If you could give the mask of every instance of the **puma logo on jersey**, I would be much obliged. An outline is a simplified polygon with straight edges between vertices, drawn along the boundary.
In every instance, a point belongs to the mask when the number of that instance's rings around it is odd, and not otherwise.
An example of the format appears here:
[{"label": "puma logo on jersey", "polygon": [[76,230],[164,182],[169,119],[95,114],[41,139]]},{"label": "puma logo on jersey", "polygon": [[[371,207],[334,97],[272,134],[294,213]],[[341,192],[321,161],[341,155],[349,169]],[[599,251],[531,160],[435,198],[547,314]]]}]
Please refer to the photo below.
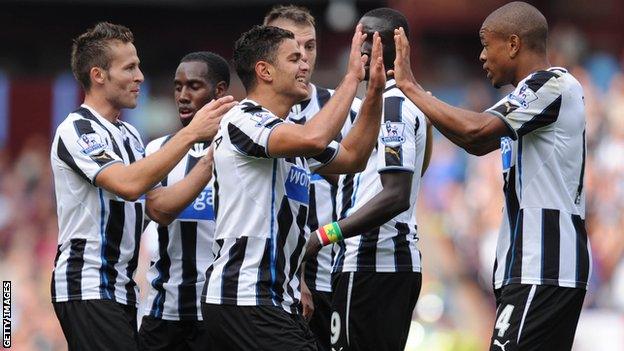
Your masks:
[{"label": "puma logo on jersey", "polygon": [[511,341],[507,340],[504,344],[502,344],[497,340],[495,338],[493,345],[496,346],[500,347],[502,351],[506,351],[505,349],[506,345]]}]

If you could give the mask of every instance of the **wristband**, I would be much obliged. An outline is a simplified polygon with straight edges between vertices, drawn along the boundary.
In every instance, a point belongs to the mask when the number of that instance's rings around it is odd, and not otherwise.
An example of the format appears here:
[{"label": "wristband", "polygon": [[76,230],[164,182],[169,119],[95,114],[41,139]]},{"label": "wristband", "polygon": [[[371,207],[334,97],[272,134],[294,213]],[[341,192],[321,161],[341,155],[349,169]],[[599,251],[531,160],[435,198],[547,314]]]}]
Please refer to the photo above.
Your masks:
[{"label": "wristband", "polygon": [[325,225],[317,230],[317,234],[319,239],[323,246],[343,240],[343,236],[340,228],[337,222],[332,222],[332,223]]}]

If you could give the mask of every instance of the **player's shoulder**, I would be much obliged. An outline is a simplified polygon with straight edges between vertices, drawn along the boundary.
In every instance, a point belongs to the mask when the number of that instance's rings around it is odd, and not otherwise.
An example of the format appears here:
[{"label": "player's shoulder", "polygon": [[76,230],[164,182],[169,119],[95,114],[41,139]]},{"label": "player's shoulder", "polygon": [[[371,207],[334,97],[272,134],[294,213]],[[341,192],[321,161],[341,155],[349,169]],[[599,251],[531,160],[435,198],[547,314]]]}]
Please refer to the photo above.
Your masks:
[{"label": "player's shoulder", "polygon": [[228,124],[232,123],[236,125],[243,124],[254,123],[257,127],[261,126],[270,127],[283,121],[279,118],[259,104],[249,99],[245,99],[235,106],[223,116],[221,124]]},{"label": "player's shoulder", "polygon": [[148,151],[151,150],[157,150],[161,148],[174,134],[169,134],[152,140],[147,144],[146,148],[146,152],[149,153]]},{"label": "player's shoulder", "polygon": [[553,67],[548,69],[536,71],[532,73],[525,79],[523,83],[518,85],[517,89],[522,91],[528,89],[535,93],[546,92],[550,92],[564,89],[565,85],[568,84],[568,78],[572,77],[566,69],[558,67]]},{"label": "player's shoulder", "polygon": [[81,134],[98,133],[105,132],[101,126],[96,121],[94,116],[84,107],[81,107],[69,113],[65,119],[58,125],[56,133],[57,136],[64,136],[68,134],[80,136]]}]

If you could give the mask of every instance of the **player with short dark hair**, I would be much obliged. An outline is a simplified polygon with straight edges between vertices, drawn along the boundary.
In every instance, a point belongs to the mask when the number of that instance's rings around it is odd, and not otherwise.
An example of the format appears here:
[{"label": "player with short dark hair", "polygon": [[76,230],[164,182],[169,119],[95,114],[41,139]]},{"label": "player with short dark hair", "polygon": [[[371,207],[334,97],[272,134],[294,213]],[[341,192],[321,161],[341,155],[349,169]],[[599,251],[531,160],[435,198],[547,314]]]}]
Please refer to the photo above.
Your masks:
[{"label": "player with short dark hair", "polygon": [[[421,176],[424,172],[430,153],[430,131],[424,114],[406,98],[396,86],[393,79],[388,79],[385,87],[382,119],[377,146],[370,156],[365,170],[352,177],[344,175],[340,177],[338,197],[340,220],[321,226],[312,238],[308,247],[309,255],[321,244],[326,245],[335,241],[331,238],[337,231],[344,240],[337,240],[338,251],[334,259],[332,282],[333,294],[331,324],[331,342],[333,350],[403,350],[406,343],[412,315],[421,287],[421,266],[420,253],[416,245],[418,240],[416,216],[416,206]],[[365,13],[359,22],[366,34],[379,33],[384,49],[384,65],[391,69],[394,61],[394,29],[406,25],[407,21],[401,13],[389,8],[378,8]],[[372,44],[371,40],[365,40],[361,50],[363,54],[370,55]]]},{"label": "player with short dark hair", "polygon": [[359,49],[365,37],[358,26],[353,38],[346,75],[335,93],[316,117],[302,125],[285,120],[294,104],[309,96],[306,74],[309,67],[292,32],[269,26],[256,26],[238,38],[234,50],[234,64],[247,89],[247,98],[225,116],[215,140],[214,177],[216,223],[214,252],[215,260],[208,270],[202,300],[202,313],[214,346],[220,350],[317,350],[316,343],[299,311],[300,287],[300,268],[309,231],[307,225],[310,170],[332,174],[357,171],[363,168],[375,142],[381,114],[381,98],[385,77],[381,53],[381,43],[377,35],[372,56],[371,77],[359,119],[340,144],[333,140],[344,125],[359,82],[364,78],[364,63],[368,57],[361,57]]},{"label": "player with short dark hair", "polygon": [[[146,229],[145,234],[157,237],[158,249],[153,253],[147,276],[149,284],[147,314],[143,317],[139,333],[142,350],[203,350],[210,349],[201,315],[200,298],[206,270],[214,258],[211,253],[214,233],[214,217],[211,175],[212,169],[211,139],[194,144],[182,159],[155,189],[151,190],[146,196],[146,211],[153,221]],[[188,125],[201,107],[213,100],[225,96],[230,82],[228,63],[221,57],[211,52],[193,52],[183,57],[176,71],[174,79],[174,94],[182,127]],[[172,138],[171,134],[152,141],[146,146],[146,156],[155,153]]]},{"label": "player with short dark hair", "polygon": [[72,66],[74,74],[85,90],[85,99],[80,108],[70,114],[57,128],[51,148],[51,161],[54,177],[59,227],[58,247],[52,276],[51,298],[70,350],[136,350],[138,346],[136,311],[138,304],[138,289],[133,277],[138,263],[139,240],[143,227],[144,201],[139,198],[165,177],[195,142],[212,138],[216,132],[221,115],[234,104],[232,97],[223,98],[202,108],[192,123],[172,138],[162,150],[144,159],[143,144],[137,130],[129,124],[118,119],[122,110],[136,107],[140,84],[144,79],[130,29],[123,26],[102,22],[75,39],[72,49]]},{"label": "player with short dark hair", "polygon": [[591,253],[585,226],[585,193],[584,189],[585,145],[585,114],[582,86],[565,68],[550,66],[547,56],[547,21],[537,8],[523,2],[511,2],[492,12],[484,21],[479,32],[483,48],[479,58],[493,86],[513,85],[516,89],[482,114],[452,107],[426,94],[414,79],[409,64],[409,44],[403,30],[396,31],[397,57],[394,73],[397,85],[429,118],[434,125],[449,139],[472,154],[483,155],[500,148],[502,157],[505,203],[503,222],[500,229],[493,278],[497,307],[496,317],[490,350],[567,350],[571,349],[591,270]]},{"label": "player with short dark hair", "polygon": [[[306,8],[294,5],[278,5],[271,9],[266,15],[263,23],[291,31],[302,49],[303,57],[309,65],[305,80],[308,85],[309,94],[305,99],[294,106],[287,119],[299,124],[303,124],[315,117],[318,112],[330,99],[335,90],[320,87],[310,82],[315,66],[317,54],[317,43],[315,23],[314,18]],[[309,325],[311,330],[318,339],[318,345],[320,350],[330,350],[331,286],[332,245],[327,245],[316,256],[306,261],[302,269],[304,277],[302,281],[302,307],[304,316],[309,319]],[[322,176],[313,172],[310,176],[310,193],[309,210],[307,224],[311,231],[318,229],[319,225],[336,220],[336,206],[337,176]],[[351,127],[359,110],[361,103],[361,99],[355,98],[353,102],[345,125],[335,139],[339,143]]]}]

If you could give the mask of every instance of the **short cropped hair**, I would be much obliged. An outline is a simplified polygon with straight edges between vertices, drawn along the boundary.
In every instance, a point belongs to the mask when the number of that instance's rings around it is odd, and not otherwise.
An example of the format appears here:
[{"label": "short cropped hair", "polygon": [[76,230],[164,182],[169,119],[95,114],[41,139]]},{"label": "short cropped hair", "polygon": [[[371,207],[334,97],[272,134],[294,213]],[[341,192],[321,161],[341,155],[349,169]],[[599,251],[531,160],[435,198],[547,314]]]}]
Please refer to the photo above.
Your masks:
[{"label": "short cropped hair", "polygon": [[257,62],[264,61],[275,64],[277,52],[280,45],[285,39],[294,39],[294,33],[277,27],[269,26],[254,26],[252,29],[242,34],[240,38],[235,43],[233,55],[233,64],[240,79],[247,92],[255,86],[256,82],[255,66]]},{"label": "short cropped hair", "polygon": [[409,31],[408,22],[405,16],[400,12],[396,10],[389,8],[376,8],[365,13],[362,17],[370,17],[382,19],[388,27],[387,30],[392,31],[400,27],[403,27],[407,37],[409,35]]},{"label": "short cropped hair", "polygon": [[91,88],[90,71],[92,67],[99,67],[108,71],[112,59],[110,53],[110,42],[116,40],[125,43],[132,43],[134,39],[132,32],[125,26],[113,24],[106,22],[100,22],[73,40],[71,55],[71,66],[73,75],[81,85],[86,92]]},{"label": "short cropped hair", "polygon": [[223,80],[229,88],[230,81],[230,73],[227,61],[219,55],[208,51],[201,51],[199,52],[193,52],[186,55],[181,59],[180,63],[187,62],[202,62],[206,64],[207,68],[207,73],[204,78],[214,86]]},{"label": "short cropped hair", "polygon": [[310,25],[315,28],[315,20],[308,9],[304,7],[300,6],[292,5],[276,5],[268,12],[264,18],[263,25],[269,25],[274,21],[280,19],[284,19],[289,20],[293,22],[298,25]]}]

